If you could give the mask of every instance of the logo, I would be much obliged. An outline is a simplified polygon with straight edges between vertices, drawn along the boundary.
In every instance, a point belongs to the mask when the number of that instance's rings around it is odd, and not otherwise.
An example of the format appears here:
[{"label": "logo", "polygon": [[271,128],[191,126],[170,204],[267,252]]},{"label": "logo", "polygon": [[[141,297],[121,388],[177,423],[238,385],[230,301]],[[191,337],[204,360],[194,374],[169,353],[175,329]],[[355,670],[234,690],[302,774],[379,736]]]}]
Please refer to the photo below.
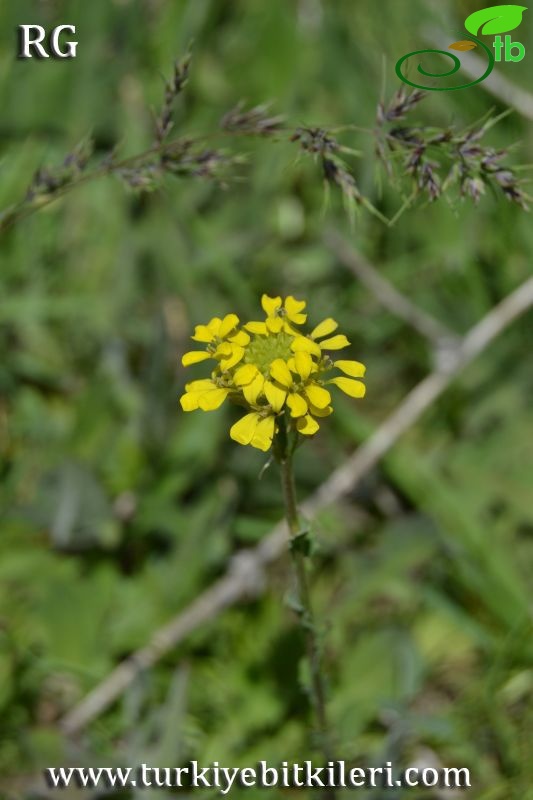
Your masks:
[{"label": "logo", "polygon": [[[70,59],[75,58],[78,42],[70,41],[65,42],[66,49],[62,49],[60,39],[63,33],[67,31],[72,34],[76,34],[76,27],[72,25],[60,25],[53,28],[48,36],[46,31],[41,25],[18,25],[18,59],[30,59],[34,57],[40,59],[51,58]],[[48,51],[43,43],[48,39]]]},{"label": "logo", "polygon": [[[403,82],[415,88],[430,91],[451,91],[468,88],[484,81],[491,73],[496,62],[520,62],[525,56],[525,47],[521,42],[513,41],[509,33],[519,27],[522,21],[523,13],[528,8],[520,5],[500,5],[482,9],[473,13],[464,21],[467,32],[467,38],[450,44],[447,50],[469,51],[479,47],[487,58],[488,62],[486,70],[482,76],[467,83],[451,86],[423,85],[410,79],[406,70],[407,59],[428,54],[439,54],[453,60],[453,67],[446,72],[433,72],[426,70],[419,62],[417,72],[428,79],[445,79],[455,74],[461,69],[461,62],[458,56],[445,50],[425,49],[412,52],[399,59],[396,65],[396,73]],[[491,47],[478,38],[479,35],[496,36]],[[501,34],[507,34],[503,39]]]}]

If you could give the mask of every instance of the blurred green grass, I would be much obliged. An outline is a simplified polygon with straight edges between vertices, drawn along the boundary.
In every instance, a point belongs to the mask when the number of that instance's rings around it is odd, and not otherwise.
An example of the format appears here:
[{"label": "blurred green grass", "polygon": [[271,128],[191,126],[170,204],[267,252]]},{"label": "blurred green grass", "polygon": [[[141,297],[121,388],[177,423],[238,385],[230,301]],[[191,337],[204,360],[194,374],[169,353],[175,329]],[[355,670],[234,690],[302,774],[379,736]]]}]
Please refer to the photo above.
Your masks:
[{"label": "blurred green grass", "polygon": [[[194,324],[230,310],[254,316],[262,291],[306,297],[312,320],[334,315],[352,340],[354,356],[369,364],[367,401],[343,403],[298,465],[301,495],[318,485],[431,367],[431,355],[416,335],[391,316],[339,265],[321,242],[325,225],[339,226],[400,290],[457,332],[463,332],[528,275],[533,236],[528,214],[488,195],[477,209],[441,203],[408,212],[392,231],[364,213],[350,230],[340,199],[333,195],[325,211],[321,180],[310,164],[296,162],[288,145],[250,144],[246,179],[223,192],[202,182],[168,182],[164,191],[139,199],[111,179],[92,183],[7,231],[1,243],[0,304],[0,429],[3,445],[0,556],[0,771],[5,796],[30,798],[34,775],[49,763],[170,763],[186,757],[232,765],[308,757],[307,700],[301,684],[302,644],[281,598],[287,577],[281,564],[265,597],[200,630],[144,678],[72,748],[58,735],[59,716],[222,572],[232,551],[255,543],[282,514],[274,469],[258,481],[261,457],[229,441],[230,411],[183,416],[176,401],[186,378],[177,365]],[[531,317],[518,322],[475,363],[350,498],[318,520],[322,550],[316,566],[317,605],[329,624],[327,655],[339,756],[362,764],[391,759],[403,765],[427,748],[446,764],[471,768],[477,800],[523,800],[532,794],[533,675],[531,633],[532,510]],[[96,4],[23,1],[0,8],[0,208],[23,196],[36,166],[58,160],[89,131],[102,151],[118,140],[132,154],[151,141],[151,109],[160,102],[163,74],[194,38],[194,61],[190,85],[177,107],[185,133],[212,131],[223,113],[244,97],[250,104],[270,100],[295,123],[372,125],[385,74],[388,93],[396,88],[393,61],[418,44],[423,23],[456,29],[478,3],[376,3],[200,0],[180,3],[134,0]],[[15,61],[15,25],[76,23],[80,56],[74,61]],[[434,124],[470,123],[498,104],[479,88],[427,99],[424,115]],[[517,142],[521,162],[531,161],[530,127],[513,113],[490,134],[495,147]],[[377,200],[373,169],[364,163],[359,174],[364,191]],[[527,62],[512,67],[512,80],[528,88]],[[522,26],[521,41],[531,41],[530,27]]]}]

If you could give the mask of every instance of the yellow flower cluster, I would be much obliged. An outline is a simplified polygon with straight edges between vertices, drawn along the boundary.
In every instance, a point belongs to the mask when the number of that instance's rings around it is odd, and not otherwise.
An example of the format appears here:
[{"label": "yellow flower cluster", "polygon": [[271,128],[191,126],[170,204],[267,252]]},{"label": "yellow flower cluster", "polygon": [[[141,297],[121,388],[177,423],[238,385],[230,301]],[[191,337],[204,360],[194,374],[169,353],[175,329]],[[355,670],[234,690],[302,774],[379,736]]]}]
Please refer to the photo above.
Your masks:
[{"label": "yellow flower cluster", "polygon": [[[307,321],[306,303],[289,296],[284,300],[263,295],[261,303],[267,317],[262,321],[254,321],[241,325],[236,314],[229,314],[222,319],[215,317],[206,325],[197,325],[192,340],[205,345],[205,349],[185,353],[181,361],[185,367],[210,359],[216,362],[210,377],[190,382],[179,402],[185,412],[197,410],[210,411],[219,408],[226,398],[246,408],[247,412],[230,430],[230,437],[239,443],[268,451],[278,428],[280,415],[284,414],[296,431],[305,436],[314,435],[319,428],[318,420],[332,414],[331,396],[327,386],[334,385],[351,397],[363,398],[366,386],[359,380],[365,373],[365,366],[357,361],[332,359],[328,352],[341,350],[351,344],[343,334],[333,335],[339,326],[332,318],[325,319],[307,335],[299,330]],[[343,374],[331,378],[330,374],[335,368]]]}]

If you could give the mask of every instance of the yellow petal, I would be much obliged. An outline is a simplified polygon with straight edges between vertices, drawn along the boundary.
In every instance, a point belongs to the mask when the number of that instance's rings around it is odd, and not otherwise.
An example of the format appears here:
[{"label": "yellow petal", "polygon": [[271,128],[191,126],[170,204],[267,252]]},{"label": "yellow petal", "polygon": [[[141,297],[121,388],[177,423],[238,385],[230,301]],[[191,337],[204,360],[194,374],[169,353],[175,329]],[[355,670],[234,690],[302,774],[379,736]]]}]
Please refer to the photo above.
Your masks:
[{"label": "yellow petal", "polygon": [[[294,357],[290,358],[286,362],[288,366],[290,371],[299,375],[299,371],[297,367],[295,358],[297,354],[295,352]],[[318,367],[316,363],[311,358],[310,367],[311,365],[310,375],[318,371]],[[308,355],[307,351],[297,351],[304,354]]]},{"label": "yellow petal", "polygon": [[327,407],[331,401],[331,395],[326,389],[316,384],[313,383],[305,387],[304,391],[310,402],[315,406],[320,409]]},{"label": "yellow petal", "polygon": [[293,324],[300,325],[305,324],[307,318],[307,314],[301,313],[306,305],[305,301],[297,301],[293,296],[288,296],[285,301],[284,306],[287,317]]},{"label": "yellow petal", "polygon": [[344,360],[334,361],[334,366],[339,369],[347,375],[351,377],[356,378],[364,377],[366,370],[365,365],[361,363],[356,361]]},{"label": "yellow petal", "polygon": [[208,322],[207,326],[211,331],[213,334],[217,335],[219,331],[222,320],[218,317],[214,317]]},{"label": "yellow petal", "polygon": [[212,380],[208,378],[200,379],[189,382],[185,387],[187,392],[197,392],[208,391],[216,387]]},{"label": "yellow petal", "polygon": [[265,383],[264,378],[259,372],[251,383],[243,387],[242,390],[244,397],[250,405],[256,405]]},{"label": "yellow petal", "polygon": [[236,386],[244,386],[252,382],[258,373],[258,370],[256,366],[251,364],[245,364],[237,369],[234,375],[233,380]]},{"label": "yellow petal", "polygon": [[314,339],[321,338],[329,335],[335,331],[338,327],[338,323],[331,318],[327,318],[317,325],[311,333],[311,337]]},{"label": "yellow petal", "polygon": [[265,381],[264,386],[264,393],[270,405],[275,412],[279,412],[283,406],[288,393],[270,381]]},{"label": "yellow petal", "polygon": [[293,296],[288,296],[285,301],[284,307],[289,317],[299,314],[305,309],[306,305],[306,301],[300,301],[296,300]]},{"label": "yellow petal", "polygon": [[307,415],[298,420],[297,425],[297,429],[301,434],[306,435],[312,435],[316,433],[319,428],[319,424],[309,415]]},{"label": "yellow petal", "polygon": [[210,358],[212,358],[211,354],[204,351],[191,351],[182,355],[182,365],[185,367],[201,362]]},{"label": "yellow petal", "polygon": [[291,412],[291,416],[294,418],[301,417],[307,414],[308,409],[308,405],[305,399],[299,394],[294,393],[290,393],[287,398],[287,405]]},{"label": "yellow petal", "polygon": [[270,416],[261,420],[256,427],[253,437],[250,443],[252,446],[265,452],[271,447],[273,438],[275,431],[275,420],[274,416]]},{"label": "yellow petal", "polygon": [[310,354],[307,352],[301,351],[295,353],[294,359],[290,359],[294,362],[295,370],[303,380],[307,380],[312,371],[313,363]]},{"label": "yellow petal", "polygon": [[212,330],[206,325],[197,325],[195,328],[195,333],[191,338],[196,341],[204,343],[209,343],[213,340],[214,336]]},{"label": "yellow petal", "polygon": [[233,351],[233,345],[226,341],[219,344],[214,353],[214,357],[217,358],[228,357],[232,355]]},{"label": "yellow petal", "polygon": [[360,398],[364,397],[366,390],[365,384],[360,381],[349,378],[341,377],[336,377],[327,382],[335,385],[348,395],[354,398]]},{"label": "yellow petal", "polygon": [[229,370],[232,368],[242,360],[245,351],[244,348],[234,345],[232,345],[232,353],[227,358],[223,358],[220,362],[220,366],[223,371]]},{"label": "yellow petal", "polygon": [[222,339],[227,337],[229,333],[231,333],[239,323],[239,318],[234,314],[229,314],[224,317],[221,323],[218,333],[218,336]]},{"label": "yellow petal", "polygon": [[232,336],[228,337],[228,341],[234,344],[241,346],[247,346],[250,341],[250,337],[246,331],[240,331]]},{"label": "yellow petal", "polygon": [[292,376],[286,362],[282,359],[275,359],[270,366],[270,375],[283,386],[289,388],[293,385],[293,381]]},{"label": "yellow petal", "polygon": [[268,330],[265,322],[251,321],[244,326],[247,330],[254,334],[263,335],[268,335]]},{"label": "yellow petal", "polygon": [[261,299],[261,304],[263,309],[268,316],[271,317],[275,315],[277,310],[281,309],[282,302],[281,297],[272,298],[265,294],[264,293]]},{"label": "yellow petal", "polygon": [[279,317],[269,317],[266,321],[266,326],[268,330],[272,333],[279,333],[284,326],[284,321]]},{"label": "yellow petal", "polygon": [[288,334],[294,337],[298,337],[302,335],[301,333],[288,322],[287,318],[286,317],[283,321],[283,331]]},{"label": "yellow petal", "polygon": [[181,407],[184,412],[190,412],[199,409],[198,400],[199,394],[194,392],[192,393],[187,392],[180,397],[180,403]]},{"label": "yellow petal", "polygon": [[234,424],[230,430],[230,437],[235,441],[243,445],[247,445],[251,442],[256,430],[258,424],[261,418],[259,413],[253,412],[246,415]]},{"label": "yellow petal", "polygon": [[309,407],[309,411],[312,416],[320,418],[324,418],[330,416],[333,412],[333,406],[328,406],[325,408],[320,409],[310,403]]},{"label": "yellow petal", "polygon": [[227,389],[220,388],[216,388],[213,390],[199,395],[198,402],[199,408],[204,411],[212,411],[218,409],[224,401],[229,393]]},{"label": "yellow petal", "polygon": [[306,352],[312,355],[319,357],[321,356],[321,350],[317,343],[308,338],[303,336],[300,336],[291,343],[291,349],[294,353],[299,352]]},{"label": "yellow petal", "polygon": [[337,350],[342,349],[350,345],[349,341],[345,335],[338,335],[326,340],[325,340],[320,343],[321,350]]}]

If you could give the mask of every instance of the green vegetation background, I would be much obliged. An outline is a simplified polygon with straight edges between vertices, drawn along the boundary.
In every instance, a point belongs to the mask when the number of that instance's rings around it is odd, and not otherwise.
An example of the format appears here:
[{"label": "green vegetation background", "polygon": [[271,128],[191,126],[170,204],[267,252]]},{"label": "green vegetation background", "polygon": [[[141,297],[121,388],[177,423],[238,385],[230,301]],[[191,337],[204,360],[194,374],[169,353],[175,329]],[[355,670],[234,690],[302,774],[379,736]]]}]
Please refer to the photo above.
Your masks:
[{"label": "green vegetation background", "polygon": [[[203,181],[167,182],[163,191],[139,198],[111,178],[90,184],[11,229],[0,241],[0,428],[2,455],[0,563],[0,783],[5,798],[36,798],[38,773],[46,764],[178,764],[191,758],[234,766],[312,756],[307,731],[309,709],[301,678],[302,641],[282,598],[288,579],[287,563],[278,564],[262,597],[227,612],[214,624],[203,627],[135,684],[77,743],[63,741],[56,723],[62,714],[223,572],[233,551],[257,543],[283,513],[274,468],[258,481],[263,455],[229,441],[232,409],[183,415],[176,400],[186,378],[178,364],[193,325],[229,310],[254,318],[262,291],[306,297],[312,321],[334,315],[353,343],[352,354],[369,365],[366,401],[338,401],[335,415],[297,461],[300,494],[308,494],[365,438],[432,366],[432,354],[422,339],[383,309],[334,258],[321,241],[326,226],[338,227],[402,291],[457,332],[464,332],[530,273],[533,232],[530,215],[489,193],[477,208],[440,202],[409,211],[392,231],[364,212],[351,230],[340,200],[333,191],[325,212],[322,178],[310,161],[297,161],[290,143],[241,143],[250,162],[226,193]],[[359,766],[391,760],[404,767],[418,757],[471,769],[476,800],[533,798],[532,492],[531,316],[514,325],[460,379],[352,495],[318,520],[321,548],[314,585],[319,613],[328,621],[327,654],[337,755]],[[251,104],[269,100],[294,123],[372,125],[384,77],[388,96],[398,87],[394,59],[419,46],[426,23],[459,34],[465,16],[483,5],[475,2],[349,2],[232,0],[18,2],[0,7],[0,208],[23,196],[34,170],[44,162],[56,163],[88,132],[102,152],[118,141],[126,154],[150,144],[151,108],[160,104],[163,74],[194,38],[191,84],[178,104],[178,132],[214,132],[221,115],[243,97]],[[79,54],[75,61],[15,61],[15,25],[76,23]],[[497,103],[480,88],[429,97],[419,115],[434,124],[470,124]],[[518,142],[517,159],[532,162],[531,127],[515,113],[490,134],[496,147]],[[385,184],[381,201],[370,156],[357,165],[359,183],[373,200],[392,210],[399,199]],[[519,37],[530,50],[524,63],[500,67],[517,85],[530,86],[531,19],[526,15]],[[364,137],[352,134],[345,141],[372,150]]]}]

